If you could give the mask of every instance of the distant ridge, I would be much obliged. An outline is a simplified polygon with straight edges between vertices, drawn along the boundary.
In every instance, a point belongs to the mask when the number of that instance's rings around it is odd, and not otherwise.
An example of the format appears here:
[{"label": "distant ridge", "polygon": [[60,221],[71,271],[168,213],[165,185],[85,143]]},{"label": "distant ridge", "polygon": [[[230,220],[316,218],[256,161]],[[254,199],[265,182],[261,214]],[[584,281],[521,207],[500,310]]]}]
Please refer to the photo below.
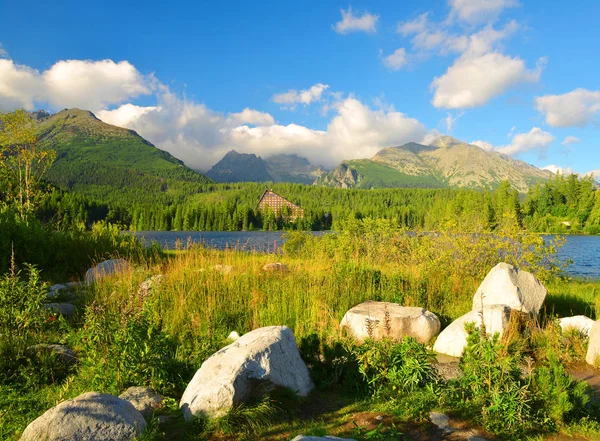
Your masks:
[{"label": "distant ridge", "polygon": [[325,173],[321,168],[311,165],[307,159],[294,154],[280,154],[264,159],[254,154],[240,153],[232,149],[205,174],[216,182],[286,182],[312,184],[316,178]]},{"label": "distant ridge", "polygon": [[485,151],[477,146],[465,143],[448,136],[441,136],[429,146],[416,143],[409,143],[402,146],[383,149],[370,159],[364,159],[345,161],[332,171],[317,180],[317,185],[341,188],[372,188],[403,187],[493,189],[499,186],[502,181],[508,180],[513,188],[525,193],[529,187],[552,176],[551,172],[539,169],[525,162],[517,160],[496,152]]}]

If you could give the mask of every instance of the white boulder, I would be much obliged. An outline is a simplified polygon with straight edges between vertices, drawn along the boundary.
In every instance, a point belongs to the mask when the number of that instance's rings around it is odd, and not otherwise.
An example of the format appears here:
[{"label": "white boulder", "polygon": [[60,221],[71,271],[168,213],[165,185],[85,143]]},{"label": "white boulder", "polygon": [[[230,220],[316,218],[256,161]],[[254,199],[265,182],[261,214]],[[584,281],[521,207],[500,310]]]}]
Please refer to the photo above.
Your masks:
[{"label": "white boulder", "polygon": [[[468,334],[465,328],[465,324],[470,323],[475,323],[475,327],[480,328],[482,321],[482,316],[481,311],[472,311],[460,317],[453,322],[440,333],[434,345],[433,350],[438,353],[449,355],[455,357],[461,357],[467,345],[467,340]],[[487,334],[492,335],[497,332],[502,334],[508,324],[510,316],[510,308],[503,305],[495,305],[483,308],[483,319]]]},{"label": "white boulder", "polygon": [[547,293],[546,289],[534,275],[526,271],[522,271],[512,265],[505,263],[498,263],[487,275],[479,287],[473,299],[473,311],[480,311],[482,307],[494,305],[508,305],[511,309],[527,313],[537,314],[543,303]]},{"label": "white boulder", "polygon": [[150,388],[146,387],[130,387],[118,397],[127,401],[128,401],[146,418],[150,417],[154,411],[162,405],[163,397],[155,392]]},{"label": "white boulder", "polygon": [[146,423],[143,417],[130,402],[121,399],[112,395],[89,392],[67,401],[63,402],[47,411],[27,426],[19,441],[65,441],[69,440],[86,441],[123,441],[136,439],[145,429]]},{"label": "white boulder", "polygon": [[562,318],[559,320],[559,324],[563,332],[574,329],[578,331],[583,335],[588,336],[591,329],[594,323],[592,319],[582,315]]},{"label": "white boulder", "polygon": [[434,314],[420,307],[406,307],[395,303],[371,301],[367,301],[355,306],[346,312],[341,322],[341,327],[346,327],[357,340],[363,341],[370,336],[377,340],[387,337],[400,342],[404,336],[413,337],[419,342],[425,344],[438,334],[441,326],[438,317]]},{"label": "white boulder", "polygon": [[271,326],[257,329],[246,334],[214,354],[204,362],[187,387],[180,402],[186,419],[202,415],[210,417],[223,416],[234,404],[245,402],[257,391],[257,387],[267,385],[288,388],[300,396],[307,396],[314,386],[306,366],[301,358],[293,333],[287,326]]},{"label": "white boulder", "polygon": [[105,277],[111,276],[120,272],[129,270],[130,266],[126,260],[122,259],[113,259],[101,262],[94,267],[89,269],[86,273],[85,278],[85,283],[88,285],[92,284]]},{"label": "white boulder", "polygon": [[586,357],[586,362],[591,365],[596,366],[600,363],[600,320],[594,321],[594,323],[589,333],[589,340],[588,349]]}]

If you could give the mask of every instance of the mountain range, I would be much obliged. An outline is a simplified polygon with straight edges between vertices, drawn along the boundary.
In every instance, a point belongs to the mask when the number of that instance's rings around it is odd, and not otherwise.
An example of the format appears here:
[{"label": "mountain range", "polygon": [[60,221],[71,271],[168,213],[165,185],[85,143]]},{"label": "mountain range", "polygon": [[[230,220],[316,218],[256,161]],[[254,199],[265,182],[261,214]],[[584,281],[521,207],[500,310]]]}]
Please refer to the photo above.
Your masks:
[{"label": "mountain range", "polygon": [[520,192],[526,192],[529,187],[551,177],[552,173],[496,152],[490,152],[447,136],[440,137],[430,145],[411,143],[396,147],[384,148],[371,158],[344,161],[333,170],[327,171],[322,167],[311,164],[306,158],[291,154],[281,154],[263,158],[252,154],[230,151],[204,175],[187,167],[184,163],[168,153],[157,148],[134,131],[104,123],[87,110],[65,109],[53,115],[40,111],[32,114],[38,122],[39,142],[57,151],[57,159],[48,172],[47,180],[64,189],[89,193],[103,197],[117,190],[134,198],[141,194],[155,198],[174,192],[198,192],[198,185],[212,182],[292,182],[342,188],[368,188],[405,187],[494,189],[505,179]]},{"label": "mountain range", "polygon": [[333,187],[344,188],[426,187],[436,188],[447,187],[453,188],[494,189],[504,180],[508,180],[513,188],[525,193],[529,187],[552,176],[550,171],[539,169],[527,163],[493,151],[486,151],[477,146],[465,143],[448,136],[442,136],[429,145],[410,143],[397,147],[385,148],[370,159],[363,159],[344,161],[335,169],[318,179],[316,184]]},{"label": "mountain range", "polygon": [[318,178],[326,173],[321,167],[314,166],[305,158],[292,154],[279,154],[264,159],[253,154],[239,153],[232,149],[207,172],[206,176],[217,182],[289,182],[307,184],[312,184]]}]

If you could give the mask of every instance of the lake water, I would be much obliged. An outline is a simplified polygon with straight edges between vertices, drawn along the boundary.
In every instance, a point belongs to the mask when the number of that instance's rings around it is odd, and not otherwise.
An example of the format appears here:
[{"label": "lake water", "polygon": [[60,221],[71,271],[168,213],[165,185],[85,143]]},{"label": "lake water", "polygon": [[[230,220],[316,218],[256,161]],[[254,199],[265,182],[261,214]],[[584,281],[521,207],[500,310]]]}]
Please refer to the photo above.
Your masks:
[{"label": "lake water", "polygon": [[[220,249],[254,250],[264,252],[271,252],[279,250],[283,242],[282,232],[174,232],[152,231],[150,232],[137,232],[136,236],[143,237],[148,244],[154,241],[158,242],[163,248],[172,249],[185,246],[192,243],[202,243],[208,246]],[[580,277],[600,278],[600,236],[566,235],[566,244],[559,249],[558,256],[562,259],[570,258],[574,262],[566,271],[568,275]],[[555,236],[543,236],[548,240]],[[318,232],[314,234],[327,234]]]}]

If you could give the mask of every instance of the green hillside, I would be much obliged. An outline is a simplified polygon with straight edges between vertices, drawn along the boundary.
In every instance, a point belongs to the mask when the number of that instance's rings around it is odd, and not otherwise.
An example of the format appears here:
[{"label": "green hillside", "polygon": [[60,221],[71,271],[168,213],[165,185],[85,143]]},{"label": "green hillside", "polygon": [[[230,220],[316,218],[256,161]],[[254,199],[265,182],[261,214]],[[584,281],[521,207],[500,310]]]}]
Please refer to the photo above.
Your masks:
[{"label": "green hillside", "polygon": [[39,140],[42,145],[54,149],[57,153],[57,158],[45,177],[52,183],[63,190],[74,191],[103,199],[110,198],[118,191],[120,200],[167,200],[181,194],[189,194],[197,191],[198,185],[210,182],[208,178],[188,168],[179,160],[168,153],[157,148],[133,131],[107,124],[99,120],[90,111],[75,109],[66,109],[53,115],[39,120]]},{"label": "green hillside", "polygon": [[524,194],[533,186],[550,178],[552,173],[496,152],[490,152],[447,136],[442,136],[429,146],[413,143],[381,150],[371,159],[345,161],[329,173],[318,180],[316,184],[340,188],[367,188],[412,187],[432,188],[440,187],[494,190],[504,181],[508,181],[512,187]]}]

